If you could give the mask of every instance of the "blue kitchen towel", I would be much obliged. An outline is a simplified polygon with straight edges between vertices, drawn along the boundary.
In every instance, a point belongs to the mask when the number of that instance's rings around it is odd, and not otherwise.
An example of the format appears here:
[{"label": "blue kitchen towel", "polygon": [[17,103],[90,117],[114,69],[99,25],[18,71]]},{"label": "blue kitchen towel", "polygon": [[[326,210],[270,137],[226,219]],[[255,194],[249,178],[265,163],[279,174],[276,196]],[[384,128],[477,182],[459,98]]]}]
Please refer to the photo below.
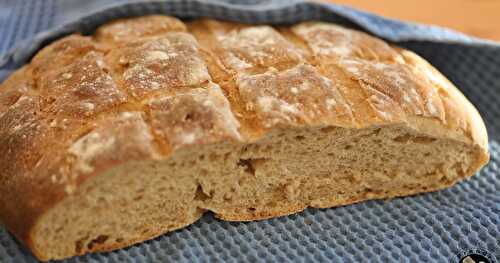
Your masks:
[{"label": "blue kitchen towel", "polygon": [[[419,53],[456,84],[478,109],[485,120],[490,138],[491,161],[479,174],[449,189],[433,193],[384,201],[372,201],[331,209],[309,209],[295,215],[256,222],[223,222],[208,214],[193,225],[132,247],[108,253],[88,255],[67,260],[67,262],[210,262],[214,261],[235,262],[296,262],[459,262],[460,255],[474,250],[487,254],[493,263],[500,259],[500,128],[500,44],[474,38],[444,28],[400,22],[339,5],[293,0],[223,0],[154,1],[106,0],[0,0],[0,80],[28,61],[37,50],[53,40],[73,32],[91,33],[98,25],[116,18],[156,13],[172,15],[185,19],[208,17],[250,23],[288,24],[306,20],[321,20],[334,22],[366,31]],[[33,256],[4,229],[0,227],[0,262],[36,262]]]}]

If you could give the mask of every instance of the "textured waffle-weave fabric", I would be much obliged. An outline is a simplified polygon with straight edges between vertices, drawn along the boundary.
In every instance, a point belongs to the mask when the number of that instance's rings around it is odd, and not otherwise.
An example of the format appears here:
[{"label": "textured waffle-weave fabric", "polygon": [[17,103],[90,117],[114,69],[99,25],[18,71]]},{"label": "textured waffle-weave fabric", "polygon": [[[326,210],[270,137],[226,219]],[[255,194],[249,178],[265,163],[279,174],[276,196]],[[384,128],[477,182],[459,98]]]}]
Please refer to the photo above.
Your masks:
[{"label": "textured waffle-weave fabric", "polygon": [[[500,260],[500,44],[472,38],[447,29],[390,20],[342,6],[300,1],[236,0],[140,1],[110,0],[0,0],[0,81],[28,60],[40,47],[61,36],[75,31],[90,33],[97,26],[107,21],[120,17],[157,13],[172,15],[186,19],[204,16],[241,22],[283,24],[307,20],[321,20],[335,22],[366,31],[414,51],[428,60],[461,89],[483,116],[490,136],[491,162],[474,177],[446,190],[410,197],[373,201],[331,209],[308,209],[298,214],[263,221],[242,223],[221,221],[208,214],[192,225],[135,246],[108,253],[93,254],[69,259],[64,262],[211,262],[215,261],[232,262],[312,262],[458,262],[456,254],[467,249],[478,248],[488,251],[493,260]],[[36,262],[35,258],[0,225],[0,262]]]}]

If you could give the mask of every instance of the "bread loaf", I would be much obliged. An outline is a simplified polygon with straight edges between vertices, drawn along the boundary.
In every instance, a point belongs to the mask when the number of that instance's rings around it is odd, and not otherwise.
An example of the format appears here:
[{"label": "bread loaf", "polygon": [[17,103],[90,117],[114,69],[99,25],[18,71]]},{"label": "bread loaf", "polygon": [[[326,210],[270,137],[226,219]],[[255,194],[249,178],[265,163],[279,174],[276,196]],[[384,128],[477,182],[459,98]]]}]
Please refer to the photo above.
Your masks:
[{"label": "bread loaf", "polygon": [[442,189],[474,174],[489,160],[487,135],[483,121],[474,107],[446,78],[416,54],[388,44],[367,34],[329,23],[306,22],[288,27],[237,24],[212,20],[200,20],[184,23],[172,16],[149,16],[116,21],[98,28],[92,36],[70,35],[45,47],[28,64],[11,75],[0,87],[0,221],[41,260],[60,259],[92,252],[107,251],[132,245],[193,223],[209,210],[222,220],[256,220],[296,213],[308,207],[328,208],[373,199],[393,198]]}]

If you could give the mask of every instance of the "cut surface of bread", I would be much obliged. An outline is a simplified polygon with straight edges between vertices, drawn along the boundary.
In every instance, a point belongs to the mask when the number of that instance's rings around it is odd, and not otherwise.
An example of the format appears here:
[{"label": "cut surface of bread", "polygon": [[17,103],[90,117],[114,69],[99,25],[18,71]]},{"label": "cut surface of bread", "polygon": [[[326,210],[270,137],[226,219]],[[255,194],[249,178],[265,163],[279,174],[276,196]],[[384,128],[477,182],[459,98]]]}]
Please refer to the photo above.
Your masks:
[{"label": "cut surface of bread", "polygon": [[307,22],[289,27],[273,27],[265,25],[246,25],[209,20],[198,20],[186,24],[172,17],[150,16],[115,21],[100,27],[93,36],[72,35],[57,41],[40,51],[30,63],[10,76],[0,87],[0,220],[42,260],[61,259],[92,252],[107,251],[128,246],[189,225],[209,210],[222,220],[242,221],[263,219],[295,213],[309,207],[328,208],[373,199],[393,198],[442,189],[474,174],[488,161],[487,136],[483,121],[473,106],[445,77],[417,55],[360,32],[324,22]]},{"label": "cut surface of bread", "polygon": [[182,150],[169,160],[132,162],[112,168],[96,178],[85,183],[77,192],[46,214],[34,231],[36,249],[47,251],[57,259],[86,251],[103,251],[132,244],[190,224],[200,218],[204,211],[213,211],[219,219],[240,221],[262,219],[295,213],[307,207],[323,208],[349,204],[369,199],[386,198],[437,190],[451,185],[470,173],[477,161],[468,146],[448,140],[438,139],[398,126],[391,126],[357,130],[330,127],[324,128],[277,131],[252,144],[238,144],[210,145]]}]

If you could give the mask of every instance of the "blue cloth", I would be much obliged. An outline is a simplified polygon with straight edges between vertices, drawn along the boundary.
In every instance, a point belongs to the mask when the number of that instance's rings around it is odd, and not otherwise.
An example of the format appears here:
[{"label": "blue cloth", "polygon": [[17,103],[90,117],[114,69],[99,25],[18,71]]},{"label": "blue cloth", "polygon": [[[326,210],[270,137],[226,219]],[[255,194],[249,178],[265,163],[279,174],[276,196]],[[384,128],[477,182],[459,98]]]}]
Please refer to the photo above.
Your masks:
[{"label": "blue cloth", "polygon": [[[126,249],[74,258],[66,262],[133,262],[254,261],[395,262],[458,262],[456,254],[470,248],[481,248],[498,260],[500,256],[500,123],[500,45],[494,42],[477,39],[447,29],[392,20],[338,5],[291,0],[254,0],[236,1],[194,0],[182,1],[68,0],[0,0],[0,80],[27,61],[42,46],[57,38],[75,31],[89,33],[100,24],[119,17],[158,13],[168,14],[188,19],[204,16],[249,23],[287,24],[305,20],[321,20],[335,22],[361,29],[415,51],[427,59],[457,85],[478,109],[484,118],[490,137],[491,162],[478,175],[449,189],[433,193],[384,201],[372,201],[331,209],[309,209],[295,215],[257,222],[240,223],[219,221],[209,214],[191,226]],[[32,255],[0,226],[0,262],[36,262]]]}]

